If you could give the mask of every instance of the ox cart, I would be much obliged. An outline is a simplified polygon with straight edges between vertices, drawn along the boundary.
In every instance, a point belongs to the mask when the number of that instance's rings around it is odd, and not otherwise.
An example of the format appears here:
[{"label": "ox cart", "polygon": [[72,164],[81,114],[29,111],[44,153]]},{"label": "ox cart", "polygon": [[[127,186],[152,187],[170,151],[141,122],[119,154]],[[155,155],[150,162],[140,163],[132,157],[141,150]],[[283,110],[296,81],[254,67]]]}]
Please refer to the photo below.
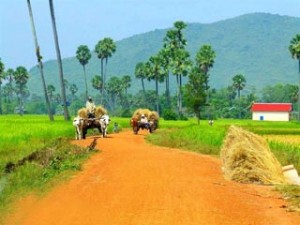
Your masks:
[{"label": "ox cart", "polygon": [[99,118],[83,118],[79,116],[75,117],[73,121],[73,125],[75,128],[75,137],[77,140],[86,138],[87,130],[90,129],[98,129],[99,133],[103,136],[101,137],[106,137],[107,135],[107,128],[110,122],[110,119],[108,115],[104,115]]},{"label": "ox cart", "polygon": [[146,122],[142,121],[135,117],[133,117],[132,119],[131,117],[130,124],[132,128],[134,134],[138,134],[138,133],[140,129],[144,130],[145,129],[149,131],[149,133],[151,133],[156,129],[158,124],[157,121],[158,120],[149,120],[149,122]]}]

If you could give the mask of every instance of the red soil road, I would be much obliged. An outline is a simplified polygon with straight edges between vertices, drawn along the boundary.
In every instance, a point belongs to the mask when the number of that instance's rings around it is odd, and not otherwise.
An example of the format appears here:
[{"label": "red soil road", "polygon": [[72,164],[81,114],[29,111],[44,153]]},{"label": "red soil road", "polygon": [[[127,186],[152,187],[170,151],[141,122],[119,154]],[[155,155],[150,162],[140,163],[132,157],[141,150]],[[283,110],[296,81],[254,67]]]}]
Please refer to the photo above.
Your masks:
[{"label": "red soil road", "polygon": [[[141,131],[139,135],[135,135],[130,131],[125,131],[118,134],[110,134],[108,138],[98,138],[97,147],[101,151],[88,160],[83,169],[70,180],[56,187],[52,191],[42,198],[28,197],[20,201],[15,208],[15,212],[10,215],[6,222],[10,225],[205,225],[293,225],[300,224],[300,214],[286,212],[285,207],[287,203],[269,186],[247,185],[224,180],[221,170],[220,160],[212,157],[168,148],[154,146],[145,142],[144,138],[146,134]],[[94,139],[90,137],[85,140],[72,142],[82,146],[88,146]]]}]

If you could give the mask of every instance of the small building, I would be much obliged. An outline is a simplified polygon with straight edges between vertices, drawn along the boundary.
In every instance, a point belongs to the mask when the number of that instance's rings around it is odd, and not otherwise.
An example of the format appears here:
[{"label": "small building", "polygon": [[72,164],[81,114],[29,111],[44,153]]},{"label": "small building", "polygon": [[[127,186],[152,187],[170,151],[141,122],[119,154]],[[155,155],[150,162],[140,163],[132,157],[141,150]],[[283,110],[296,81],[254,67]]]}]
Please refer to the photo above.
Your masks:
[{"label": "small building", "polygon": [[289,121],[291,117],[292,108],[292,104],[290,103],[253,103],[252,108],[251,106],[252,116],[252,120],[269,121]]}]

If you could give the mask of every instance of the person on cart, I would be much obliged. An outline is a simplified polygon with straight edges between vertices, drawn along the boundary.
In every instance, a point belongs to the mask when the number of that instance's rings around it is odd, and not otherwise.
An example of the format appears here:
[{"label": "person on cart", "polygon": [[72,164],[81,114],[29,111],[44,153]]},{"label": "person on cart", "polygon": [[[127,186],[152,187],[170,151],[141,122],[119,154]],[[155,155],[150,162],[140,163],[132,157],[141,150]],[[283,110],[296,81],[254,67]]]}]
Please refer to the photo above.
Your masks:
[{"label": "person on cart", "polygon": [[148,129],[149,128],[149,124],[148,119],[143,113],[141,116],[140,123],[142,128],[147,128]]},{"label": "person on cart", "polygon": [[88,115],[88,118],[95,118],[95,112],[96,108],[95,104],[92,99],[92,97],[88,97],[88,99],[86,103],[86,107]]}]

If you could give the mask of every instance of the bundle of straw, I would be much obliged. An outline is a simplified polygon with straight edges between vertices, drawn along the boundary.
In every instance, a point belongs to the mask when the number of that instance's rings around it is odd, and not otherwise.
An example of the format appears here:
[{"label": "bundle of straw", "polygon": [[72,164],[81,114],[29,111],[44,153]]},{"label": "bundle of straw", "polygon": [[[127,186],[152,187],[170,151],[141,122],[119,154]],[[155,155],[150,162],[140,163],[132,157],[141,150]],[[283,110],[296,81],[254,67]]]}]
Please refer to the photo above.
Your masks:
[{"label": "bundle of straw", "polygon": [[[95,115],[96,118],[99,118],[105,114],[107,114],[107,110],[104,107],[100,106],[96,106]],[[86,110],[86,108],[83,108],[79,109],[77,113],[79,117],[80,116],[82,118],[88,118],[87,108]]]},{"label": "bundle of straw", "polygon": [[87,109],[86,108],[83,108],[79,109],[77,113],[79,117],[84,118],[88,118]]},{"label": "bundle of straw", "polygon": [[101,106],[97,106],[95,112],[95,117],[98,118],[106,114],[107,114],[107,110],[103,107]]},{"label": "bundle of straw", "polygon": [[228,179],[244,183],[278,184],[285,183],[281,165],[270,150],[266,140],[259,136],[236,126],[231,126],[225,139],[220,153],[223,166],[224,175]]}]

